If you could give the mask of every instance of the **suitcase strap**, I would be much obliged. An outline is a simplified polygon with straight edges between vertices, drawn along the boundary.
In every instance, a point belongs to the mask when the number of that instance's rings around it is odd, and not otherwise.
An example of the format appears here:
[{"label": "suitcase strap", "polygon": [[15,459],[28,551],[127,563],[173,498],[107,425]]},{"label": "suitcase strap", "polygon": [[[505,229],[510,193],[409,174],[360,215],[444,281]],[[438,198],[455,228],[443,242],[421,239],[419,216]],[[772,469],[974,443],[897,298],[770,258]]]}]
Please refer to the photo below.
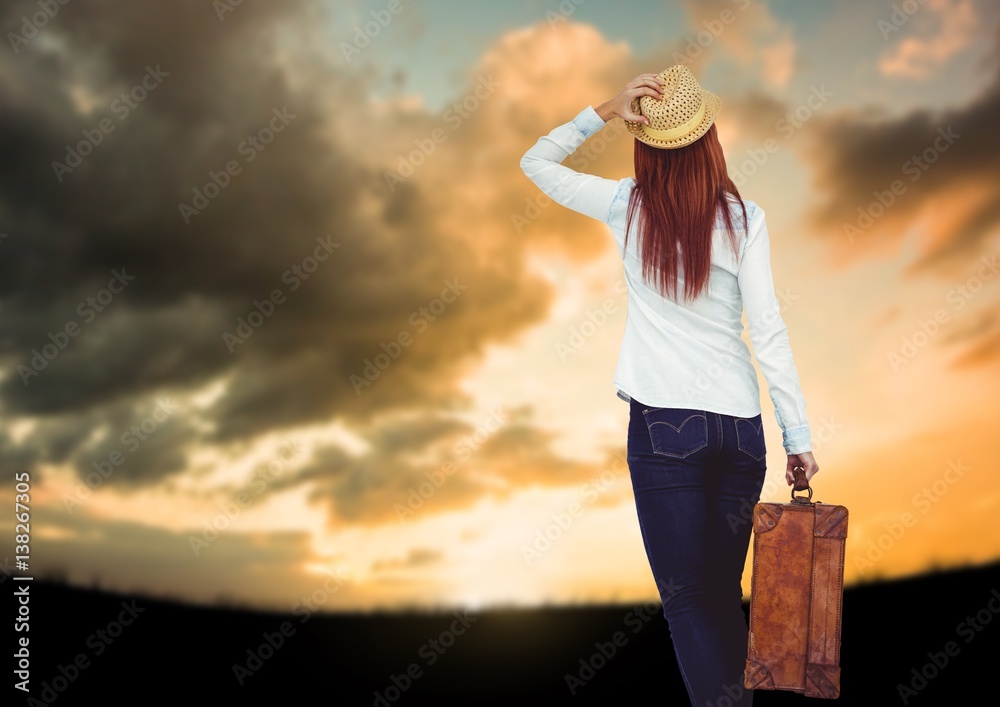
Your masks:
[{"label": "suitcase strap", "polygon": [[814,503],[814,527],[810,614],[807,654],[805,697],[835,698],[839,696],[840,676],[839,664],[844,558],[844,550],[847,526],[847,509],[841,506]]}]

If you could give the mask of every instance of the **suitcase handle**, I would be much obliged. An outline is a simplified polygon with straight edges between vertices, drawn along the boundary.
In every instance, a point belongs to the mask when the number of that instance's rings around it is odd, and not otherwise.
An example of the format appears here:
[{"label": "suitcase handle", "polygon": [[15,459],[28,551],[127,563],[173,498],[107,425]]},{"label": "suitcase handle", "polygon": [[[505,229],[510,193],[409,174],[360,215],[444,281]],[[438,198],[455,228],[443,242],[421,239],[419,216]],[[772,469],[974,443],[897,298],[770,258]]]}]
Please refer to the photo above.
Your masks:
[{"label": "suitcase handle", "polygon": [[[805,476],[804,468],[800,466],[796,466],[792,469],[794,482],[791,494],[791,501],[798,503],[811,503],[813,491]],[[797,491],[808,491],[808,496],[796,496]]]}]

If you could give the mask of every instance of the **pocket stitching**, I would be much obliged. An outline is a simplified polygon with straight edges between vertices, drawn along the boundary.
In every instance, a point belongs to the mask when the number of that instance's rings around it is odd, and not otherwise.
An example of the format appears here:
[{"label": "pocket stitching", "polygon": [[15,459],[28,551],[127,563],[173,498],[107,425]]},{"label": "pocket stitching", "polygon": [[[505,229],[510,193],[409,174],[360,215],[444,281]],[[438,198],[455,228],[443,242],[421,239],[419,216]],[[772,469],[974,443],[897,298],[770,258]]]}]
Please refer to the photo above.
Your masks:
[{"label": "pocket stitching", "polygon": [[[703,413],[693,413],[683,420],[679,428],[667,421],[661,420],[646,423],[651,437],[652,449],[652,453],[673,458],[685,458],[703,449],[708,446],[708,426],[707,415]],[[704,423],[704,433],[703,437],[696,448],[686,451],[682,454],[671,454],[656,448],[659,446],[652,432],[653,425],[664,424],[679,433],[681,430],[692,418],[701,418]],[[655,409],[651,408],[645,412]]]},{"label": "pocket stitching", "polygon": [[[761,418],[761,423],[759,428],[754,426],[753,420],[757,418],[735,418],[735,426],[737,438],[737,446],[740,451],[746,454],[751,458],[758,461],[766,457],[766,444],[763,438],[763,421]],[[740,422],[744,422],[748,423],[755,433],[756,439],[760,439],[763,451],[758,457],[751,446],[747,443],[745,446],[743,438],[740,434]],[[748,438],[747,442],[751,441]]]}]

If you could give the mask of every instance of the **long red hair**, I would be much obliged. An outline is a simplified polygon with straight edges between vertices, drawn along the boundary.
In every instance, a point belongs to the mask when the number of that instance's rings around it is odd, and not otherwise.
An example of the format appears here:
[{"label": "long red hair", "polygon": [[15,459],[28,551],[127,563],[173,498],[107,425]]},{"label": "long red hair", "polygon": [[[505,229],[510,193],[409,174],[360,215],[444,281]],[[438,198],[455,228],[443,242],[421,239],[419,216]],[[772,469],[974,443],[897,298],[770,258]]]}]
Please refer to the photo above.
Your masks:
[{"label": "long red hair", "polygon": [[[729,194],[738,199],[743,212],[744,228],[747,222],[747,212],[736,186],[729,176],[723,151],[714,123],[703,136],[689,145],[675,149],[661,149],[634,139],[634,163],[636,184],[632,191],[628,205],[625,244],[635,215],[639,214],[639,232],[644,278],[657,284],[663,295],[676,297],[679,265],[683,274],[685,298],[693,300],[707,287],[710,272],[714,225],[720,208],[734,253],[738,253],[739,240],[735,232],[729,201]],[[679,245],[680,259],[676,257]]]}]

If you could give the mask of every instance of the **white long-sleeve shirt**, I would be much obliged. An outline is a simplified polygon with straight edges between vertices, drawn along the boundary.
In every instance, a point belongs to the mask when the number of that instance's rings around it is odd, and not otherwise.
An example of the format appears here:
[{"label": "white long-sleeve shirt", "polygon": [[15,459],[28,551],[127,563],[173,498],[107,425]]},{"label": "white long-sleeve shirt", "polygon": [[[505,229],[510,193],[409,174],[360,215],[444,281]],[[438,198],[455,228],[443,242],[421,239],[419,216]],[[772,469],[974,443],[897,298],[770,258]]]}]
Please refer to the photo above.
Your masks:
[{"label": "white long-sleeve shirt", "polygon": [[[589,105],[572,120],[554,129],[526,152],[519,163],[523,171],[546,195],[564,206],[608,224],[614,236],[623,262],[628,292],[627,320],[613,381],[618,397],[627,402],[634,399],[650,407],[684,407],[743,417],[761,415],[760,390],[748,347],[741,337],[744,307],[755,355],[766,380],[787,455],[812,450],[812,445],[804,398],[772,278],[769,237],[763,209],[753,201],[745,200],[749,227],[742,229],[742,211],[734,198],[730,202],[740,242],[739,255],[735,256],[720,213],[714,230],[709,286],[694,302],[676,302],[661,295],[655,284],[643,278],[636,219],[625,249],[626,210],[635,179],[628,177],[617,181],[575,171],[561,163],[606,123]],[[683,292],[683,275],[681,271],[677,292]]]}]

